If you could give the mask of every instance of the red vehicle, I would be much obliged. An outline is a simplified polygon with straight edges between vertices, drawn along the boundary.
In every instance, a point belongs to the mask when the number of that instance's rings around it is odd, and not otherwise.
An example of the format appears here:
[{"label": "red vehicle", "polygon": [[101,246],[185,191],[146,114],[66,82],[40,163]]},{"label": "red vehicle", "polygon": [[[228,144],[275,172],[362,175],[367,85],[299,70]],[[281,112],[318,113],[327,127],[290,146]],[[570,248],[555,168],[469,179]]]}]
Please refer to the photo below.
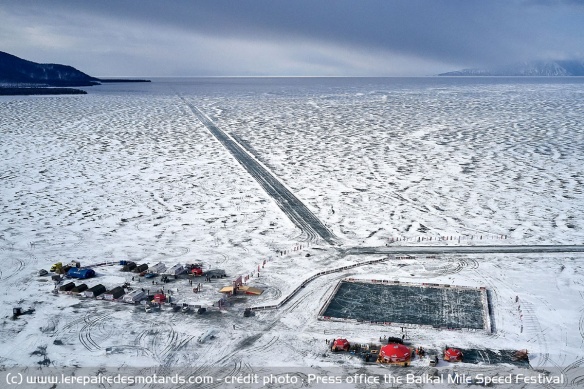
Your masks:
[{"label": "red vehicle", "polygon": [[166,302],[166,296],[162,293],[158,293],[154,295],[154,301],[159,304]]},{"label": "red vehicle", "polygon": [[195,264],[188,264],[185,266],[189,273],[190,274],[194,276],[201,276],[203,275],[202,264],[198,263],[193,263]]}]

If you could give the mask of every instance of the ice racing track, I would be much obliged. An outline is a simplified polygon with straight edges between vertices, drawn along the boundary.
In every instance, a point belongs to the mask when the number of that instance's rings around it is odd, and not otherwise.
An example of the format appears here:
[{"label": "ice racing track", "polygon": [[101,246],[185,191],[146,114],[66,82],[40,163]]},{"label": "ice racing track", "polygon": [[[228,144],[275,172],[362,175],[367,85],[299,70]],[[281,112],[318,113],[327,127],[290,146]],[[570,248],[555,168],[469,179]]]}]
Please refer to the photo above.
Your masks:
[{"label": "ice racing track", "polygon": [[[313,241],[319,238],[332,245],[338,244],[337,239],[329,229],[287,188],[264,167],[250,155],[233,139],[220,129],[202,112],[198,108],[181,97],[183,101],[210,132],[232,155],[276,202],[279,207],[302,232],[306,234],[308,239]],[[493,254],[514,253],[567,253],[584,252],[584,245],[490,245],[488,246],[404,246],[366,247],[338,248],[344,255],[384,254],[388,255],[397,254],[468,254],[489,253]]]},{"label": "ice racing track", "polygon": [[183,99],[184,102],[211,133],[231,154],[276,202],[281,209],[290,219],[303,233],[307,234],[308,240],[314,241],[319,237],[333,246],[336,242],[335,237],[321,221],[289,190],[265,168],[242,148],[239,144],[220,129],[205,115],[195,106]]},{"label": "ice racing track", "polygon": [[479,254],[483,253],[496,254],[535,253],[569,253],[584,252],[584,246],[580,245],[494,245],[490,246],[405,246],[368,247],[356,247],[345,250],[345,254],[357,255],[364,254]]}]

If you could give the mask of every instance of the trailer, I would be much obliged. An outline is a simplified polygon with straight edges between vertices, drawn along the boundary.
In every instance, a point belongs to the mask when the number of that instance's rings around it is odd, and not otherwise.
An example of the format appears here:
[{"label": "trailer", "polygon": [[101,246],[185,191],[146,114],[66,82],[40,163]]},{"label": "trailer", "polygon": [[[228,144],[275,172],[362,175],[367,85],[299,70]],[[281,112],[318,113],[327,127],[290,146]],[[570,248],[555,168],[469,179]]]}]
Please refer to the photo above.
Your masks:
[{"label": "trailer", "polygon": [[133,304],[135,304],[146,298],[147,296],[145,292],[137,289],[123,296],[123,302]]},{"label": "trailer", "polygon": [[167,270],[164,274],[170,276],[176,276],[181,274],[185,272],[185,269],[183,265],[177,264]]},{"label": "trailer", "polygon": [[159,274],[165,271],[167,267],[164,263],[160,262],[148,268],[148,273],[157,273]]},{"label": "trailer", "polygon": [[124,287],[118,286],[104,294],[104,299],[109,300],[116,300],[123,296],[125,293]]},{"label": "trailer", "polygon": [[100,284],[98,284],[89,289],[84,292],[85,297],[93,298],[98,296],[106,292],[106,289],[104,285]]},{"label": "trailer", "polygon": [[211,269],[204,273],[204,277],[205,276],[209,278],[223,278],[227,276],[225,270],[221,269]]}]

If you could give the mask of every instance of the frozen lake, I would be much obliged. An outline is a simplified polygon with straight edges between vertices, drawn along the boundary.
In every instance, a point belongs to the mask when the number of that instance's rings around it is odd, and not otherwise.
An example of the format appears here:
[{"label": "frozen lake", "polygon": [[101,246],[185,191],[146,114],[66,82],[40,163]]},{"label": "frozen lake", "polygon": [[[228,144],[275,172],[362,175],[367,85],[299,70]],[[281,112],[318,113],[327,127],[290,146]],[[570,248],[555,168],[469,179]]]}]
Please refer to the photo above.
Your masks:
[{"label": "frozen lake", "polygon": [[[493,294],[493,334],[449,332],[429,329],[410,329],[412,341],[429,349],[458,344],[461,348],[529,349],[532,366],[565,366],[582,361],[584,279],[580,253],[439,254],[435,257],[398,258],[317,278],[280,310],[259,312],[252,318],[242,318],[243,306],[277,303],[316,272],[390,255],[379,250],[367,255],[340,249],[424,245],[583,245],[584,79],[577,78],[251,79],[156,79],[146,84],[112,84],[88,88],[85,96],[0,97],[0,279],[6,318],[14,306],[35,307],[35,313],[16,320],[5,319],[0,329],[0,362],[5,366],[34,366],[49,359],[52,366],[86,366],[90,357],[95,367],[132,366],[168,369],[172,366],[234,366],[235,373],[258,372],[257,366],[343,366],[347,371],[363,363],[342,355],[326,356],[325,340],[340,336],[366,343],[396,329],[317,321],[317,313],[341,278],[348,277],[485,287]],[[206,268],[223,268],[231,278],[207,286],[217,290],[239,275],[250,277],[249,285],[265,289],[261,297],[242,296],[233,307],[206,315],[182,315],[170,312],[145,313],[120,304],[51,295],[52,282],[35,274],[57,261],[81,260],[82,265],[121,260],[166,264],[202,262]],[[193,113],[193,105],[283,186],[279,191],[292,193],[335,238],[334,244],[302,231]],[[124,273],[97,270],[98,280],[109,288],[132,280]],[[177,301],[197,304],[197,298],[186,283],[175,282]],[[211,329],[218,335],[211,343],[193,341]],[[285,363],[278,356],[283,347],[290,352]]]}]

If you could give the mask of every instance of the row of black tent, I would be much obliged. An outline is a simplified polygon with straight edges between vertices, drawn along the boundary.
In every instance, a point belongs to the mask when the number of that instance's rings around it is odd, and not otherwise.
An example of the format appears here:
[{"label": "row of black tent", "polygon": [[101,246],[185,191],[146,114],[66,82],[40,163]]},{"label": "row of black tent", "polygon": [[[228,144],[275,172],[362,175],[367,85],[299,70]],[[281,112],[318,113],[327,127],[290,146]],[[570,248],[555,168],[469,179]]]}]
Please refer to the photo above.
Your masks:
[{"label": "row of black tent", "polygon": [[71,282],[64,284],[59,287],[59,291],[63,292],[80,293],[85,292],[88,288],[88,287],[85,283],[76,286],[74,282]]},{"label": "row of black tent", "polygon": [[[74,282],[69,282],[59,287],[59,291],[63,292],[78,293],[85,293],[85,297],[96,297],[106,292],[107,290],[105,286],[101,284],[96,285],[90,288],[84,283],[76,286]],[[109,291],[109,292],[115,300],[125,294],[124,287],[119,286]]]},{"label": "row of black tent", "polygon": [[147,265],[149,264],[142,264],[138,265],[134,262],[130,261],[120,261],[120,265],[122,265],[123,266],[121,270],[122,271],[130,272],[131,271],[136,273],[140,273],[147,270],[149,266]]}]

